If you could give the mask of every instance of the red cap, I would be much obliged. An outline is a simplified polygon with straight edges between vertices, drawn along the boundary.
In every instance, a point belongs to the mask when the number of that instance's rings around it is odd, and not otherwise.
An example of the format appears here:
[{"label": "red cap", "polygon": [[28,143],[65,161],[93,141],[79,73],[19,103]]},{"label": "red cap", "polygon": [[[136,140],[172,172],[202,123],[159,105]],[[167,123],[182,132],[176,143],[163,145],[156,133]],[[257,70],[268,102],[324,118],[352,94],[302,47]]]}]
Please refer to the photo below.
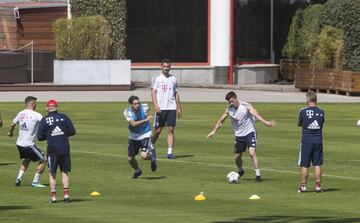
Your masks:
[{"label": "red cap", "polygon": [[52,106],[57,106],[58,104],[56,100],[51,99],[51,101],[50,99],[47,103],[47,107]]}]

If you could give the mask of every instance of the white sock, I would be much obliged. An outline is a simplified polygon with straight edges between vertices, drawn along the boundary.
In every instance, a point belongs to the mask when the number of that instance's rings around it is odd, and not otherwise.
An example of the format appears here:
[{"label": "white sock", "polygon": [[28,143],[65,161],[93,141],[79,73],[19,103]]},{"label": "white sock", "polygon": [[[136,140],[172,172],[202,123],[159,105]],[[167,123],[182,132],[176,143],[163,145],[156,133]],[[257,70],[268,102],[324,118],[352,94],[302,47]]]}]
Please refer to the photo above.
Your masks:
[{"label": "white sock", "polygon": [[168,154],[172,154],[172,152],[173,148],[168,148]]},{"label": "white sock", "polygon": [[36,173],[34,177],[33,182],[37,183],[40,182],[40,178],[42,174],[38,173]]},{"label": "white sock", "polygon": [[26,171],[20,170],[19,171],[17,178],[17,179],[21,179],[23,176],[25,172]]},{"label": "white sock", "polygon": [[255,169],[255,172],[256,176],[261,176],[260,171],[260,169]]}]

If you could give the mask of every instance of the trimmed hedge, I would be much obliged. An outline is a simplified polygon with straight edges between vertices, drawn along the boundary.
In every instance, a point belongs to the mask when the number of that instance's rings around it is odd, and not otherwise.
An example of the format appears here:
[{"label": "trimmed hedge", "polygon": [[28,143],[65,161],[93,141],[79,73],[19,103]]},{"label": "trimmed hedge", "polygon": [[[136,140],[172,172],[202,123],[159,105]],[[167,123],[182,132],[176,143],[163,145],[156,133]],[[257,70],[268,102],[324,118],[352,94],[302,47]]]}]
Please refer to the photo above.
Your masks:
[{"label": "trimmed hedge", "polygon": [[355,71],[360,71],[360,11],[360,0],[328,0],[324,5],[324,11],[321,17],[321,26],[325,26],[327,25],[335,27],[340,28],[344,31],[344,47],[343,52],[344,56],[343,63],[343,69]]},{"label": "trimmed hedge", "polygon": [[99,60],[107,58],[110,40],[109,36],[108,23],[103,17],[99,16],[90,16],[88,17],[81,17],[69,20],[67,19],[58,19],[54,24],[55,41],[57,50],[56,55],[57,59],[82,60],[92,59]]},{"label": "trimmed hedge", "polygon": [[87,16],[100,15],[104,17],[107,21],[109,26],[110,34],[110,47],[109,52],[108,59],[126,59],[126,48],[125,44],[126,38],[126,0],[70,0],[71,8],[71,12],[73,17]]},{"label": "trimmed hedge", "polygon": [[311,55],[314,48],[317,42],[318,36],[320,32],[319,18],[322,13],[323,9],[322,5],[318,4],[309,6],[305,9],[298,9],[293,18],[289,32],[287,42],[284,47],[282,52],[285,57],[292,59],[308,59]]},{"label": "trimmed hedge", "polygon": [[343,30],[329,26],[325,26],[319,35],[319,39],[317,45],[313,54],[311,58],[311,63],[313,67],[321,69],[322,68],[334,68],[341,69],[342,64],[343,36]]}]

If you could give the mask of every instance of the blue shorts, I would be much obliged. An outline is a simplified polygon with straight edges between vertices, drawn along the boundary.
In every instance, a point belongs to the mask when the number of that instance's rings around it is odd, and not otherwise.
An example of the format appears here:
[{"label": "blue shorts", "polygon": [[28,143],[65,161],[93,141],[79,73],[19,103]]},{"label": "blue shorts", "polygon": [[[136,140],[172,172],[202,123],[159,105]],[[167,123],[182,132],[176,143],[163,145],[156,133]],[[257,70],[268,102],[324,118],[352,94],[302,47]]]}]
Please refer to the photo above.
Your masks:
[{"label": "blue shorts", "polygon": [[299,156],[298,165],[302,167],[310,167],[310,161],[312,161],[312,165],[315,166],[319,166],[323,164],[323,145],[319,143],[301,143],[300,145],[300,149]]},{"label": "blue shorts", "polygon": [[257,140],[256,137],[256,133],[254,132],[252,132],[248,134],[248,135],[240,137],[237,136],[235,139],[234,152],[235,153],[241,153],[246,151],[246,148],[251,147],[257,148],[256,147]]},{"label": "blue shorts", "polygon": [[175,110],[161,110],[160,113],[156,113],[154,123],[154,128],[164,127],[165,125],[170,127],[174,127],[176,124],[176,119],[177,111]]},{"label": "blue shorts", "polygon": [[141,148],[141,151],[146,152],[148,148],[150,138],[146,138],[142,140],[135,140],[129,139],[128,144],[128,156],[131,157],[132,157],[138,154],[138,153]]},{"label": "blue shorts", "polygon": [[19,151],[20,159],[28,159],[34,162],[40,161],[44,161],[45,159],[44,153],[35,145],[28,147],[22,147],[17,145],[18,151]]},{"label": "blue shorts", "polygon": [[71,172],[71,165],[70,154],[62,154],[58,155],[52,154],[53,155],[48,155],[48,166],[49,170],[52,174],[56,174],[57,169],[58,165],[60,169],[62,172],[68,173],[66,172]]}]

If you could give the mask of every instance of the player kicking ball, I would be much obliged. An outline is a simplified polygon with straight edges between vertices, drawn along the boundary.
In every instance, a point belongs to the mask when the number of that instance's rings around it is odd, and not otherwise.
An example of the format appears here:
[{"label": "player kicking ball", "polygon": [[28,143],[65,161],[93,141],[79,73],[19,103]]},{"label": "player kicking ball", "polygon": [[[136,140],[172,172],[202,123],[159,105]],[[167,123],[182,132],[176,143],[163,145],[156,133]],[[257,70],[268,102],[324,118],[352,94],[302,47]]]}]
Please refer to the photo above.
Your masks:
[{"label": "player kicking ball", "polygon": [[131,167],[135,170],[134,174],[131,178],[135,179],[139,178],[142,174],[142,172],[139,166],[135,157],[141,149],[141,157],[144,159],[151,159],[151,169],[154,173],[157,169],[156,154],[155,149],[150,139],[152,134],[151,126],[149,121],[154,117],[147,114],[149,109],[147,104],[141,104],[139,98],[136,96],[131,96],[128,100],[130,107],[124,110],[124,115],[128,123],[129,134],[128,147],[128,160]]},{"label": "player kicking ball", "polygon": [[207,136],[207,138],[212,138],[222,126],[226,119],[230,117],[233,129],[235,135],[234,156],[236,165],[238,169],[238,173],[240,177],[244,174],[242,156],[244,152],[248,149],[249,155],[253,165],[255,172],[255,182],[261,182],[262,180],[260,172],[259,162],[258,158],[256,154],[256,146],[257,140],[255,126],[255,120],[258,120],[266,126],[271,127],[275,126],[275,122],[265,120],[251,104],[246,102],[240,101],[237,97],[235,92],[231,91],[224,97],[228,101],[228,105],[222,115],[213,129]]}]

